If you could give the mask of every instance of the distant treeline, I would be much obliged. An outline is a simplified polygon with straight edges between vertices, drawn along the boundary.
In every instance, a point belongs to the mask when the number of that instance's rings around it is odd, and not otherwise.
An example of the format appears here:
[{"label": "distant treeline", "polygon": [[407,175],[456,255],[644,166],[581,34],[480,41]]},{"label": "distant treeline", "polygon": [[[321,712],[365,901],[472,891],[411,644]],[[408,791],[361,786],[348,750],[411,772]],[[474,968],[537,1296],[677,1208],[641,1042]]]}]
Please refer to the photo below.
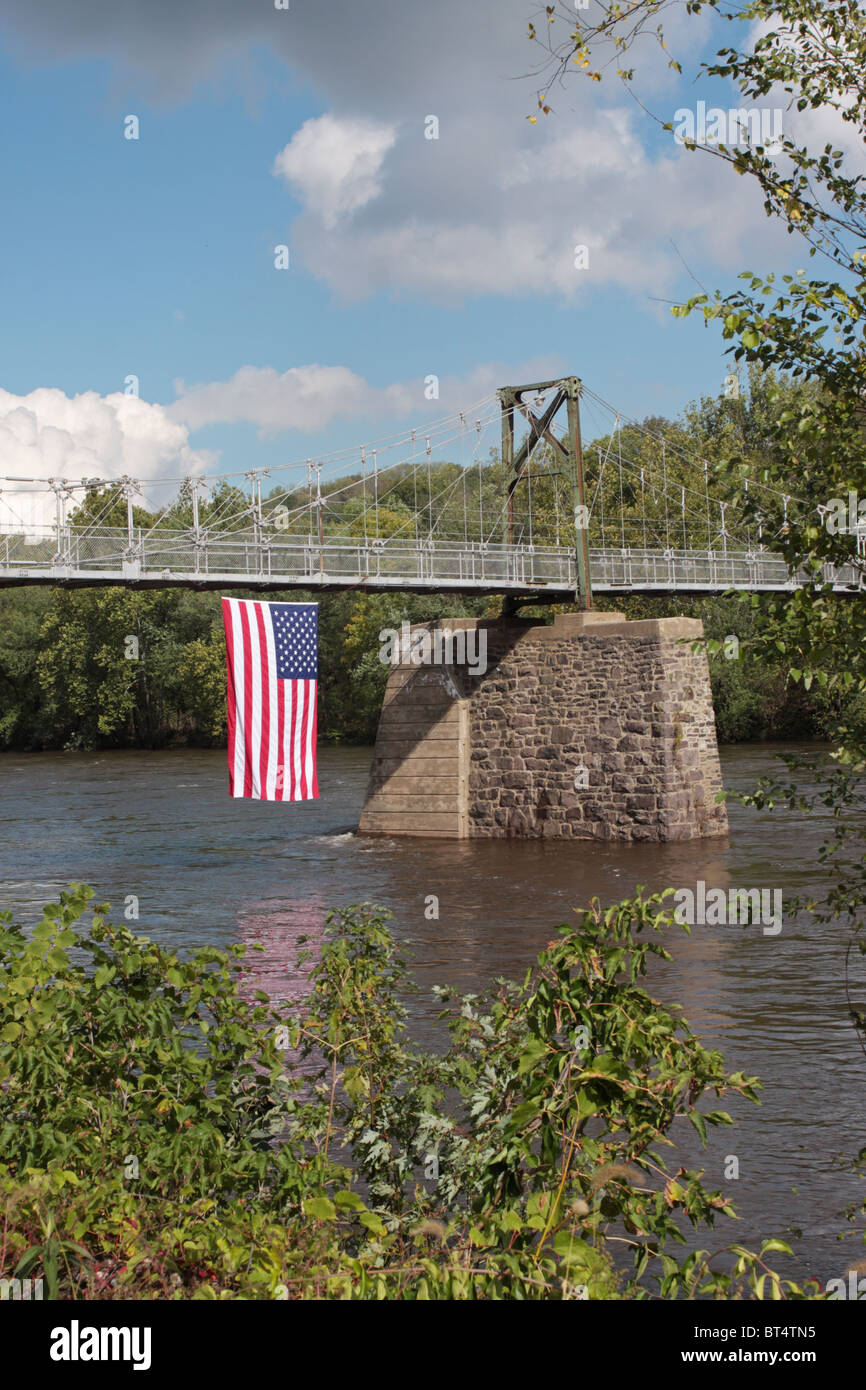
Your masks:
[{"label": "distant treeline", "polygon": [[[68,591],[35,587],[0,591],[0,749],[154,748],[175,745],[220,746],[225,740],[225,653],[219,595],[182,590],[138,591],[106,588]],[[719,735],[723,741],[822,737],[842,713],[835,698],[816,686],[808,693],[787,683],[785,658],[772,667],[749,660],[749,641],[761,625],[761,604],[730,598],[694,600],[636,598],[614,605],[633,618],[686,612],[703,618],[707,637],[724,645],[710,660]],[[379,630],[409,621],[458,616],[493,616],[500,611],[500,599],[460,600],[451,595],[292,594],[293,598],[320,598],[320,738],[329,743],[365,744],[373,741],[388,669],[380,659]],[[556,609],[524,610],[542,621]],[[285,591],[265,596],[286,599]]]}]

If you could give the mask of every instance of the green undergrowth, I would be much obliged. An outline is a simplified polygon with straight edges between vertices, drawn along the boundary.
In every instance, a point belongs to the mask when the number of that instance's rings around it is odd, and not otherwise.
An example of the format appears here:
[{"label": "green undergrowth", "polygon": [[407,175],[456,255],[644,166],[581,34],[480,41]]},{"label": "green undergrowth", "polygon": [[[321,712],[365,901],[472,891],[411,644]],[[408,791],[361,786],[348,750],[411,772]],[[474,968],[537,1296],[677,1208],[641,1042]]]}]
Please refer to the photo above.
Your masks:
[{"label": "green undergrowth", "polygon": [[253,988],[246,946],[200,950],[188,960],[109,921],[106,907],[91,908],[92,890],[74,883],[31,929],[0,921],[0,1278],[42,1278],[44,1296],[57,1299],[459,1299],[804,1298],[815,1294],[767,1267],[766,1258],[788,1248],[770,1240],[756,1253],[732,1244],[716,1255],[683,1251],[682,1227],[710,1228],[734,1216],[725,1194],[704,1187],[701,1172],[669,1167],[665,1157],[681,1124],[699,1133],[731,1121],[715,1103],[728,1094],[755,1098],[756,1078],[726,1072],[721,1054],[705,1049],[676,1011],[663,1007],[640,986],[650,955],[668,957],[661,939],[671,922],[662,896],[636,898],[603,911],[594,903],[559,933],[521,982],[500,980],[484,995],[461,997],[439,990],[451,1044],[439,1055],[421,1052],[411,1042],[404,999],[412,981],[386,914],[367,904],[332,914],[310,961],[309,994],[299,1003],[275,1006]]}]

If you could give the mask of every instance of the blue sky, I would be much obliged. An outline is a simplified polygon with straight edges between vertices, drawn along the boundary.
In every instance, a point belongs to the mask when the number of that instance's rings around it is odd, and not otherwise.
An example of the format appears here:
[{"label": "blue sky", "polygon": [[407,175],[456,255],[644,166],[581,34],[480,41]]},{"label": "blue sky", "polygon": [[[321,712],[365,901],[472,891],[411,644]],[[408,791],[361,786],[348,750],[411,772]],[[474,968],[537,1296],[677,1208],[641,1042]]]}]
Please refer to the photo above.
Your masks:
[{"label": "blue sky", "polygon": [[[709,290],[730,286],[737,269],[792,269],[792,246],[765,222],[757,196],[718,161],[679,149],[615,84],[575,82],[554,95],[555,115],[530,125],[536,83],[518,77],[530,64],[525,0],[441,1],[437,12],[391,0],[293,0],[289,13],[193,0],[181,7],[88,0],[75,6],[0,4],[0,120],[4,199],[2,243],[4,329],[0,350],[0,473],[173,476],[194,470],[231,471],[329,452],[461,409],[499,384],[573,372],[628,415],[675,414],[693,397],[719,392],[727,368],[718,332],[672,318],[666,304],[697,289],[682,261]],[[724,87],[678,81],[653,59],[646,68],[645,92],[665,119],[698,98],[730,104]],[[681,21],[675,33],[712,47],[712,31]],[[138,377],[141,409],[117,400],[130,373]],[[439,377],[440,399],[425,402],[424,378]],[[589,245],[589,268],[574,268],[576,242]],[[275,269],[274,248],[289,245],[291,268]],[[424,139],[424,119],[436,113],[440,139]],[[139,139],[123,138],[128,114],[139,119]]]}]

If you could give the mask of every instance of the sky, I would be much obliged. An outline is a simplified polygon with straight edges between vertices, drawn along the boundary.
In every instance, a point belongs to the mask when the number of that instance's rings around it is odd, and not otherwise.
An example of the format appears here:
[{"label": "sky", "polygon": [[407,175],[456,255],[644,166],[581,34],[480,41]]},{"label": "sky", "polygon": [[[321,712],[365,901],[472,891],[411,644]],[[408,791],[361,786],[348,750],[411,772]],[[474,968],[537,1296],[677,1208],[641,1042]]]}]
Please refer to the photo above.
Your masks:
[{"label": "sky", "polygon": [[[142,480],[273,467],[292,459],[317,458],[466,409],[502,385],[575,374],[626,416],[675,415],[692,399],[720,393],[729,367],[717,329],[671,316],[669,306],[702,289],[731,288],[739,271],[794,270],[804,254],[765,217],[757,190],[717,160],[687,151],[657,125],[615,80],[595,84],[573,78],[552,93],[553,113],[535,122],[538,52],[526,37],[540,9],[532,0],[287,0],[288,7],[224,0],[0,0],[0,114],[2,330],[0,337],[0,475],[22,477],[132,476]],[[699,101],[739,105],[725,84],[680,79],[646,46],[641,61],[641,96],[665,121]],[[731,36],[707,20],[673,16],[669,45],[688,68]]]}]

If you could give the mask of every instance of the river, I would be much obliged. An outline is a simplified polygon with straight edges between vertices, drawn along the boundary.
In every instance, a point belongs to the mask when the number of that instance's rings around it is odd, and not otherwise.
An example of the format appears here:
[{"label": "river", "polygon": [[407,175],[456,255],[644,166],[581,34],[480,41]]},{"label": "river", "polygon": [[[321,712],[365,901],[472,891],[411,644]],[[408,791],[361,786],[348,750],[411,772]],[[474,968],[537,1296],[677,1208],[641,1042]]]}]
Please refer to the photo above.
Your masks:
[{"label": "river", "polygon": [[[246,940],[266,945],[256,971],[273,997],[297,992],[299,977],[294,962],[298,935],[317,935],[331,907],[371,900],[393,911],[398,934],[411,945],[422,992],[413,1003],[413,1029],[421,1040],[436,1036],[433,984],[448,983],[475,992],[497,975],[519,976],[554,935],[554,928],[594,895],[606,903],[631,895],[636,885],[766,887],[794,893],[820,886],[817,849],[829,831],[830,819],[780,811],[762,814],[731,805],[729,838],[670,845],[622,845],[588,842],[370,840],[354,835],[366,785],[370,749],[322,749],[319,757],[320,801],[293,805],[229,800],[224,752],[5,754],[0,758],[3,816],[0,832],[0,905],[28,923],[71,879],[89,882],[120,918],[132,894],[138,900],[136,930],[182,949]],[[706,1045],[721,1049],[729,1068],[760,1076],[763,1104],[731,1104],[738,1125],[713,1132],[704,1151],[689,1125],[678,1150],[683,1161],[705,1167],[707,1184],[729,1192],[742,1217],[700,1237],[713,1250],[734,1239],[753,1246],[770,1234],[790,1240],[796,1257],[772,1256],[774,1265],[793,1277],[835,1278],[863,1254],[859,1244],[837,1242],[847,1225],[841,1209],[863,1193],[863,1183],[846,1171],[844,1160],[865,1144],[866,1062],[847,1015],[844,981],[847,928],[785,918],[780,935],[764,935],[759,927],[700,927],[671,937],[674,961],[654,964],[651,988],[668,1003],[677,1002]],[[780,746],[741,745],[721,750],[726,786],[742,791],[776,767]],[[739,1179],[724,1181],[725,1156],[739,1158]],[[425,898],[439,898],[439,920],[425,918]],[[863,1003],[866,972],[861,965],[853,996]]]}]

